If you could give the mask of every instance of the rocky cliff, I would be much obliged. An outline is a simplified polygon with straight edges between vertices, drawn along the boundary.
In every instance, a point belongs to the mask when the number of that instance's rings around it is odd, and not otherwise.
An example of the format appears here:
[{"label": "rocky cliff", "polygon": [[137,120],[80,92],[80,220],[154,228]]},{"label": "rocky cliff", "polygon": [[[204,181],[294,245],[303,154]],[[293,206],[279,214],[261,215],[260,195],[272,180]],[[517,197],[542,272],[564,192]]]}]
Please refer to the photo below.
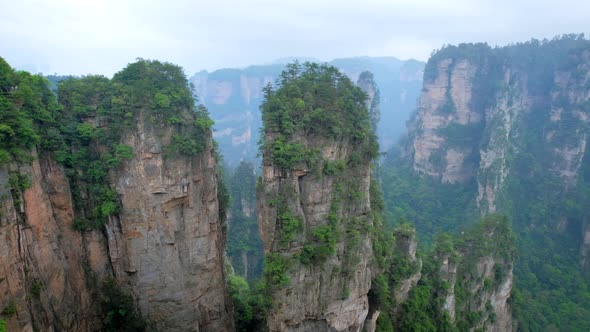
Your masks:
[{"label": "rocky cliff", "polygon": [[461,330],[511,331],[516,329],[509,303],[513,282],[513,267],[515,255],[514,239],[508,222],[505,217],[488,216],[478,227],[461,236],[455,241],[453,250],[448,250],[450,246],[445,247],[444,241],[439,242],[434,260],[438,262],[438,276],[445,285],[443,310],[447,313],[450,320]]},{"label": "rocky cliff", "polygon": [[262,105],[265,140],[261,148],[263,155],[263,171],[258,190],[258,219],[266,254],[265,277],[269,285],[273,304],[267,318],[270,331],[359,331],[369,313],[368,292],[371,286],[373,250],[370,231],[373,227],[369,190],[370,182],[370,160],[377,155],[377,146],[371,130],[363,92],[333,67],[311,64],[302,68],[295,64],[289,66],[276,90],[266,90],[266,102]]},{"label": "rocky cliff", "polygon": [[[561,51],[557,50],[559,41],[542,44],[517,46],[493,50],[485,45],[467,45],[443,49],[429,61],[422,94],[419,100],[418,110],[409,128],[409,148],[414,170],[438,179],[444,183],[462,183],[477,179],[477,204],[482,212],[496,212],[498,197],[503,190],[508,175],[521,171],[516,164],[507,162],[513,155],[528,153],[552,176],[559,179],[565,189],[575,186],[586,150],[587,130],[590,120],[587,112],[590,51],[580,42],[580,49],[565,45]],[[544,49],[550,54],[541,56],[536,62],[529,62],[528,57]],[[544,129],[538,146],[527,141]]]},{"label": "rocky cliff", "polygon": [[26,120],[41,140],[23,145],[26,137],[18,137],[20,143],[2,142],[9,159],[1,166],[2,203],[0,217],[2,252],[0,256],[0,307],[9,331],[85,331],[111,328],[144,329],[146,325],[158,329],[184,331],[229,331],[233,327],[223,264],[225,240],[218,199],[217,162],[209,130],[209,121],[202,109],[195,113],[186,79],[178,67],[153,61],[140,60],[119,73],[110,81],[99,76],[71,80],[60,86],[60,108],[40,78],[20,77],[2,67],[3,101],[3,116],[18,116]]},{"label": "rocky cliff", "polygon": [[380,121],[380,92],[374,79],[374,75],[369,71],[365,71],[360,74],[356,84],[367,95],[367,99],[366,104],[368,110],[372,129],[376,134],[378,130],[378,125]]},{"label": "rocky cliff", "polygon": [[515,245],[513,233],[506,217],[490,215],[461,233],[452,236],[445,233],[438,235],[433,250],[417,250],[416,232],[410,224],[404,223],[396,227],[393,232],[394,240],[388,256],[388,262],[373,281],[369,295],[371,311],[378,313],[375,327],[365,325],[366,331],[393,331],[445,330],[472,331],[478,330],[499,331],[509,331],[515,329],[509,302],[513,281],[512,273],[515,256]]},{"label": "rocky cliff", "polygon": [[[407,136],[401,153],[391,159],[383,181],[385,196],[394,200],[398,207],[390,209],[394,215],[415,219],[419,230],[429,237],[438,229],[446,229],[449,224],[465,227],[474,214],[500,213],[509,216],[519,237],[518,245],[522,255],[516,265],[517,287],[525,296],[516,302],[520,328],[538,330],[557,327],[561,329],[585,329],[588,325],[573,311],[565,309],[566,303],[573,300],[577,309],[585,312],[588,302],[578,295],[561,293],[557,295],[549,291],[558,284],[587,285],[584,269],[588,248],[586,232],[588,192],[588,134],[590,127],[590,44],[583,36],[569,35],[549,40],[527,42],[493,49],[484,44],[465,44],[445,47],[433,55],[425,68],[424,83],[417,110],[409,124]],[[551,313],[554,307],[564,308],[558,318]],[[405,182],[413,182],[412,187],[406,187]],[[543,321],[533,317],[549,317]]]}]

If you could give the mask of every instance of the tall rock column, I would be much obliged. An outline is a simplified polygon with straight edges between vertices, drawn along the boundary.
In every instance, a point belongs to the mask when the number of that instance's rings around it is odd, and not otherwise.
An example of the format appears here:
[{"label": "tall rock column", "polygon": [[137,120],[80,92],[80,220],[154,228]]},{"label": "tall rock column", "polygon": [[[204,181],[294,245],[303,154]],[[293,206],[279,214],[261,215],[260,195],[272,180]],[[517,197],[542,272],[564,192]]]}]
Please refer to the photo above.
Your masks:
[{"label": "tall rock column", "polygon": [[[212,122],[203,108],[196,108],[182,69],[171,64],[142,60],[130,65],[111,79],[98,76],[70,79],[61,83],[59,89],[60,109],[43,78],[23,73],[16,75],[0,57],[0,90],[9,92],[0,96],[3,113],[19,121],[8,122],[20,133],[15,140],[0,140],[0,325],[11,331],[33,331],[146,330],[220,332],[233,331],[232,309],[225,281],[224,260],[223,201],[219,193],[216,155],[210,129]],[[25,124],[27,130],[16,127]],[[21,95],[19,90],[31,92]]]},{"label": "tall rock column", "polygon": [[357,331],[361,329],[369,311],[367,294],[371,285],[372,274],[371,270],[373,253],[371,235],[373,228],[369,191],[371,174],[370,162],[378,154],[378,146],[370,125],[369,115],[365,105],[365,94],[334,67],[307,64],[303,67],[293,63],[282,75],[278,87],[274,90],[269,87],[264,91],[266,99],[262,106],[265,137],[261,147],[263,158],[263,171],[258,188],[258,216],[266,257],[264,276],[274,304],[267,317],[270,331]]},{"label": "tall rock column", "polygon": [[[158,328],[204,331],[228,331],[230,324],[227,291],[225,283],[224,258],[225,241],[218,209],[216,161],[210,137],[204,143],[204,151],[193,157],[187,156],[165,157],[165,147],[173,142],[173,137],[178,131],[171,127],[161,127],[153,124],[144,112],[140,112],[135,130],[128,133],[123,139],[124,144],[133,148],[134,157],[125,163],[113,177],[122,203],[119,218],[113,218],[106,225],[109,243],[109,252],[116,278],[128,284],[137,297],[142,314],[154,322]],[[188,112],[183,115],[194,121]]]}]

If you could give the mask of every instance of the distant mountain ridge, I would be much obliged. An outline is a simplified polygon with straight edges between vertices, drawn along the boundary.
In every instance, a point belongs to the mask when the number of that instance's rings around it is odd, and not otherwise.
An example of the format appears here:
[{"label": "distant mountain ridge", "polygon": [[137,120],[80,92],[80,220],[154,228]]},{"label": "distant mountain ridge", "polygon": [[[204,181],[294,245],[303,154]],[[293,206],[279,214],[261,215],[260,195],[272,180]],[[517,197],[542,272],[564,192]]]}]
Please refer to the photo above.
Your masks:
[{"label": "distant mountain ridge", "polygon": [[[267,84],[273,84],[284,67],[284,63],[290,62],[291,58],[278,59],[274,64],[248,66],[242,69],[232,68],[219,69],[212,72],[201,71],[190,77],[190,82],[194,84],[200,102],[207,106],[215,125],[214,137],[218,142],[226,163],[232,167],[238,166],[240,160],[252,160],[256,158],[259,133],[261,122],[259,107],[263,97],[262,88]],[[370,57],[341,58],[328,63],[335,66],[356,82],[361,72],[368,70],[374,74],[375,81],[381,93],[381,120],[377,129],[380,143],[384,150],[393,144],[403,132],[406,121],[413,110],[422,85],[422,77],[425,63],[417,60],[400,60],[394,57]],[[297,56],[297,60],[309,60]]]}]

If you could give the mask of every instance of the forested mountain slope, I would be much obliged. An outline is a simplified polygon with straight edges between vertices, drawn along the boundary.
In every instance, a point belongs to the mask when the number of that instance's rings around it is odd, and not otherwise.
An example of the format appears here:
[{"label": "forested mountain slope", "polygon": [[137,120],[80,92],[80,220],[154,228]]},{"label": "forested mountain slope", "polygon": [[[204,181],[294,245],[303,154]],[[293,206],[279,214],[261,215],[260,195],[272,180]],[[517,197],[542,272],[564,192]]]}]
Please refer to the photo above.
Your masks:
[{"label": "forested mountain slope", "polygon": [[426,240],[436,232],[462,229],[479,214],[495,212],[507,215],[512,220],[517,236],[519,257],[515,265],[515,283],[517,292],[513,296],[515,315],[521,330],[590,330],[590,298],[588,272],[590,197],[588,142],[590,123],[590,41],[574,34],[549,40],[533,41],[502,47],[492,48],[485,44],[466,44],[445,47],[434,54],[426,65],[423,90],[418,105],[401,148],[390,151],[382,168],[382,178],[386,207],[391,218],[405,217],[415,222],[420,237]]}]

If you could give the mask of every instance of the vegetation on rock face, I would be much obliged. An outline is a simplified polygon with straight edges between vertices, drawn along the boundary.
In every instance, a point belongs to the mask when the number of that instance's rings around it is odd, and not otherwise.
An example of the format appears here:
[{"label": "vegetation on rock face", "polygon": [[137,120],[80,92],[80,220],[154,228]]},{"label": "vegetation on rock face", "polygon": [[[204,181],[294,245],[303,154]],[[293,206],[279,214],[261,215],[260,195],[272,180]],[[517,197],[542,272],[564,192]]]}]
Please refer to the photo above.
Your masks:
[{"label": "vegetation on rock face", "polygon": [[[0,167],[8,167],[11,195],[16,206],[22,203],[21,196],[30,184],[29,175],[18,171],[25,165],[29,164],[37,154],[41,158],[51,158],[63,166],[68,178],[74,204],[73,228],[80,231],[88,231],[102,229],[104,222],[121,211],[118,194],[109,181],[112,171],[134,157],[133,147],[123,144],[123,139],[137,124],[141,117],[146,120],[145,127],[172,127],[176,134],[169,145],[164,150],[166,158],[190,157],[198,155],[208,148],[214,149],[210,141],[212,122],[203,106],[196,107],[192,93],[182,69],[172,64],[140,59],[114,75],[112,80],[102,76],[68,77],[55,77],[53,83],[58,84],[57,95],[50,90],[48,81],[43,77],[15,71],[0,57]],[[105,316],[103,323],[106,330],[129,331],[145,330],[145,324],[135,309],[132,296],[119,288],[114,280],[106,280],[101,290],[101,300]],[[217,192],[221,219],[223,223],[229,196],[219,175],[220,184]],[[40,280],[33,279],[29,284],[32,297],[40,297],[44,291]]]},{"label": "vegetation on rock face", "polygon": [[[434,247],[420,254],[417,260],[412,263],[404,253],[393,251],[390,264],[374,282],[370,295],[371,302],[378,305],[385,315],[380,315],[377,324],[377,331],[392,331],[391,326],[403,331],[466,331],[486,323],[493,323],[494,316],[492,310],[480,303],[484,292],[490,293],[498,288],[508,277],[508,272],[515,257],[515,242],[510,225],[506,217],[491,214],[461,235],[451,236],[444,234],[438,236]],[[416,286],[410,290],[408,299],[403,304],[397,303],[392,294],[398,289],[403,281],[420,271],[421,277]],[[485,257],[494,259],[494,268],[498,271],[495,282],[488,284],[480,275],[475,266]],[[397,241],[413,241],[413,230],[406,224],[402,224],[393,231]],[[445,300],[452,286],[455,296],[455,321],[451,320],[448,312],[444,307]],[[457,268],[457,274],[453,285],[441,268],[444,261]],[[394,307],[398,308],[398,312],[393,311]]]},{"label": "vegetation on rock face", "polygon": [[[337,276],[344,279],[341,297],[350,297],[351,291],[346,286],[360,258],[361,240],[372,232],[374,227],[373,215],[359,215],[358,210],[369,193],[362,190],[364,177],[368,175],[371,161],[378,156],[378,146],[367,109],[365,93],[334,67],[309,63],[302,65],[295,63],[289,65],[281,75],[276,88],[265,87],[265,100],[262,104],[263,127],[260,148],[265,166],[273,165],[284,177],[292,177],[299,172],[299,191],[288,182],[280,182],[276,192],[267,191],[263,182],[258,187],[258,191],[267,206],[276,211],[275,239],[270,253],[265,256],[264,278],[270,297],[273,291],[290,284],[289,276],[292,271],[298,269],[315,269],[331,263]],[[299,197],[307,187],[307,181],[323,181],[330,186],[329,210],[324,220],[314,225],[304,224],[305,216],[296,207],[304,197]],[[345,151],[343,155],[324,156],[325,150],[333,147]],[[343,253],[334,260],[337,249]],[[338,249],[341,244],[345,245],[343,249]]]},{"label": "vegetation on rock face", "polygon": [[15,303],[11,300],[5,308],[4,307],[1,313],[4,315],[9,316],[15,315],[17,312],[17,307]]},{"label": "vegetation on rock face", "polygon": [[[265,89],[265,100],[261,107],[263,118],[263,136],[260,142],[260,147],[265,163],[271,162],[283,172],[299,169],[308,170],[317,178],[328,176],[337,178],[338,183],[348,181],[345,176],[345,170],[371,161],[379,153],[376,138],[371,128],[369,116],[365,103],[366,95],[334,67],[309,63],[302,65],[293,62],[282,74],[275,90],[268,85]],[[321,263],[335,253],[335,245],[343,231],[338,216],[347,198],[354,194],[350,191],[358,185],[338,186],[333,196],[330,213],[325,225],[319,225],[308,231],[302,252],[297,255],[302,264]],[[268,204],[277,208],[278,218],[279,242],[282,247],[288,247],[291,242],[300,236],[303,227],[302,220],[290,211],[288,202],[296,198],[288,191],[279,193],[279,197],[268,197]],[[351,145],[352,155],[346,160],[323,160],[320,156],[321,145],[329,142],[344,142]],[[266,266],[265,273],[274,270]],[[289,258],[281,257],[281,262]],[[312,141],[315,146],[308,146]],[[278,278],[273,273],[273,280]],[[274,263],[276,259],[269,259]]]},{"label": "vegetation on rock face", "polygon": [[134,306],[134,301],[131,295],[119,287],[115,280],[109,279],[103,282],[101,293],[101,303],[105,316],[103,320],[104,328],[107,331],[126,331],[130,332],[135,331],[139,332],[146,330],[146,324]]},{"label": "vegetation on rock face", "polygon": [[[560,169],[557,149],[565,147],[573,150],[589,128],[587,123],[579,120],[576,114],[588,114],[587,102],[570,98],[579,88],[580,96],[587,94],[588,55],[590,42],[581,35],[566,35],[552,40],[532,41],[499,48],[492,48],[484,44],[462,44],[458,46],[448,46],[433,54],[425,69],[425,82],[432,82],[437,76],[438,65],[443,61],[451,61],[451,70],[454,63],[464,59],[476,67],[476,73],[472,83],[473,97],[470,104],[472,111],[483,113],[489,107],[499,107],[498,98],[503,97],[515,116],[507,142],[491,141],[504,120],[489,119],[484,128],[453,124],[438,131],[438,135],[448,140],[446,147],[453,146],[476,152],[466,162],[478,169],[480,165],[479,150],[506,148],[504,159],[509,170],[504,183],[496,195],[496,211],[508,215],[513,222],[519,253],[514,269],[515,273],[512,306],[515,318],[521,331],[558,330],[589,330],[590,286],[586,273],[580,266],[580,249],[583,240],[580,234],[588,217],[587,205],[590,189],[588,178],[585,174],[590,165],[587,146],[576,179],[566,186],[564,177],[555,172]],[[392,150],[381,168],[384,194],[388,215],[394,218],[404,217],[414,221],[421,237],[428,244],[438,231],[462,230],[478,213],[475,202],[477,195],[477,178],[462,184],[448,185],[415,173],[408,161],[397,157],[398,153]],[[500,173],[499,169],[491,167],[486,174],[479,174],[480,179]],[[518,102],[520,96],[532,101],[525,110]],[[559,120],[551,119],[551,110],[562,109]],[[565,93],[560,90],[559,82],[572,82]],[[434,152],[433,164],[445,151]],[[511,73],[509,83],[504,80],[505,70]],[[441,169],[445,167],[445,159],[440,157]]]},{"label": "vegetation on rock face", "polygon": [[170,145],[165,147],[166,155],[172,157],[179,155],[191,156],[200,154],[207,144],[212,123],[204,107],[195,108],[193,98],[186,79],[180,67],[167,63],[140,59],[114,75],[112,80],[99,76],[88,76],[80,78],[71,78],[60,81],[58,85],[59,102],[63,106],[63,110],[57,118],[61,124],[61,136],[64,141],[57,144],[60,148],[55,158],[66,166],[73,190],[73,195],[78,215],[73,225],[75,229],[83,231],[101,228],[106,219],[119,212],[120,208],[116,191],[108,185],[107,178],[111,169],[116,168],[126,160],[133,158],[133,152],[131,147],[120,144],[121,137],[135,125],[140,112],[144,112],[151,126],[175,125],[177,131]]},{"label": "vegetation on rock face", "polygon": [[0,165],[13,161],[17,163],[27,163],[32,159],[31,151],[37,145],[40,152],[51,152],[56,161],[64,165],[73,188],[72,192],[78,214],[73,224],[74,228],[81,231],[101,228],[105,220],[120,211],[117,193],[105,181],[110,171],[133,157],[133,149],[120,143],[121,137],[136,123],[138,112],[147,112],[152,125],[174,125],[179,129],[168,149],[168,155],[198,155],[206,147],[212,124],[204,107],[195,108],[193,97],[181,67],[156,61],[139,60],[115,75],[112,80],[101,76],[72,77],[60,80],[58,86],[59,104],[48,86],[48,81],[40,76],[34,76],[24,72],[15,72],[5,61],[0,59]]}]

